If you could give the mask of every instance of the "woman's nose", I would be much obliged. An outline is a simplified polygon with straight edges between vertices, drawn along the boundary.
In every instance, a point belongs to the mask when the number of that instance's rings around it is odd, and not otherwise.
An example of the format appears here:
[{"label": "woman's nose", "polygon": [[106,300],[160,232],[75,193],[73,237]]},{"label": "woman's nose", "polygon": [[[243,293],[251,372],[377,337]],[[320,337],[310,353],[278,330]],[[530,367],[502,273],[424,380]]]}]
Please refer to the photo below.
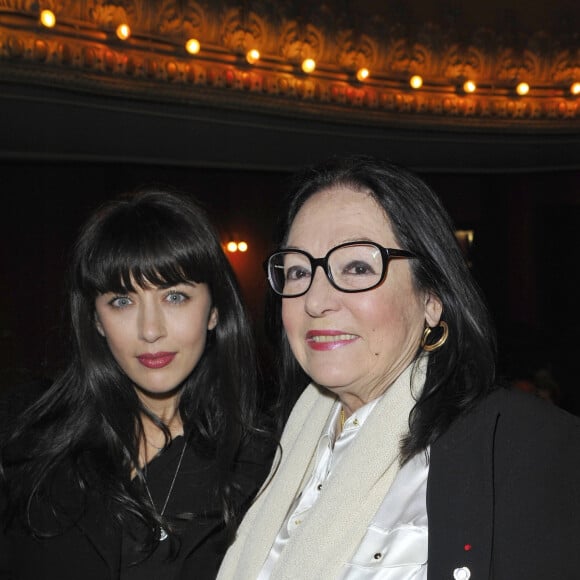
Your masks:
[{"label": "woman's nose", "polygon": [[314,272],[311,285],[305,296],[305,307],[306,311],[310,316],[319,317],[330,311],[336,310],[339,302],[339,291],[332,286],[325,272],[322,267],[317,267]]},{"label": "woman's nose", "polygon": [[165,319],[161,308],[158,304],[142,303],[140,306],[138,328],[139,334],[139,338],[147,342],[154,342],[166,335]]}]

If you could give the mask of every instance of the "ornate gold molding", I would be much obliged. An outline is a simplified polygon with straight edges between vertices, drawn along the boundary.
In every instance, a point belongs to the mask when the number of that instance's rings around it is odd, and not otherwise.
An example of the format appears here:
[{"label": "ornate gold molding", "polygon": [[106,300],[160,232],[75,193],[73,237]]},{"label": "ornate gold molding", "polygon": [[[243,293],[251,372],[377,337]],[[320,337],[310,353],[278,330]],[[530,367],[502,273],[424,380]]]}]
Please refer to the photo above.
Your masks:
[{"label": "ornate gold molding", "polygon": [[[204,3],[191,0],[118,0],[110,3],[104,0],[0,0],[0,81],[41,84],[112,95],[181,103],[201,103],[288,115],[317,115],[337,121],[383,124],[492,128],[506,126],[518,130],[578,131],[580,114],[579,97],[570,92],[571,83],[580,81],[580,49],[577,36],[553,38],[542,31],[516,43],[488,30],[475,31],[467,40],[464,34],[426,23],[418,33],[406,34],[404,27],[371,24],[365,31],[329,14],[327,4],[318,12],[293,11],[288,3],[271,0],[236,2],[215,1]],[[56,15],[56,27],[48,29],[39,24],[40,9],[51,9]],[[197,55],[189,55],[184,48],[187,38],[197,38],[202,48]],[[131,27],[131,36],[125,41],[118,40],[114,29],[123,22]],[[526,81],[532,89],[523,98],[514,93],[517,82]],[[316,70],[306,75],[300,68],[304,58],[316,60]],[[262,57],[252,66],[246,61],[245,53],[254,47]],[[417,91],[408,86],[410,75],[421,75],[424,84]],[[358,81],[355,74],[362,66],[371,72],[366,82]],[[477,85],[476,93],[465,93],[462,84],[469,79]]]}]

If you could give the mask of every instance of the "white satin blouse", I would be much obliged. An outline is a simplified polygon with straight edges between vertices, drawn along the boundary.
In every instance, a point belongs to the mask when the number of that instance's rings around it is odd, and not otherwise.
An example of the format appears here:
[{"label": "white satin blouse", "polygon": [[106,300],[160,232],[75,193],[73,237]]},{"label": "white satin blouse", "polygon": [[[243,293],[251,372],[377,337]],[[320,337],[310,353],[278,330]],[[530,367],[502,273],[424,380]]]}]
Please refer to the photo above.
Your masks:
[{"label": "white satin blouse", "polygon": [[[354,555],[345,564],[339,580],[427,580],[427,542],[428,538],[426,500],[428,465],[424,454],[419,454],[401,468]],[[337,438],[336,427],[341,407],[340,402],[335,405],[317,446],[316,463],[310,479],[299,496],[295,500],[262,568],[257,580],[268,580],[282,552],[293,533],[304,522],[324,487],[324,483],[334,470],[349,468],[340,464],[345,451],[356,436],[378,402],[380,398],[363,406],[349,417]],[[305,569],[305,578],[310,577]]]}]

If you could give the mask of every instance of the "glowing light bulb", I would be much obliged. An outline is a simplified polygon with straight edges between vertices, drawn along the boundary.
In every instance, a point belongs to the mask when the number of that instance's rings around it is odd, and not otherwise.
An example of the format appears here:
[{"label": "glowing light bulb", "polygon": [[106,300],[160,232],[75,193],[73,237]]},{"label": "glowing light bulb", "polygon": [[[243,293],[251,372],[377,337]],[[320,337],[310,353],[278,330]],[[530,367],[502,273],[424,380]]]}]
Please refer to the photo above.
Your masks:
[{"label": "glowing light bulb", "polygon": [[363,68],[358,69],[356,76],[357,80],[361,82],[365,80],[369,77],[369,73],[370,74],[368,69],[363,67]]},{"label": "glowing light bulb", "polygon": [[254,64],[259,61],[260,57],[260,52],[256,49],[252,49],[248,51],[246,55],[246,59],[249,64]]},{"label": "glowing light bulb", "polygon": [[117,37],[122,40],[127,40],[131,35],[131,30],[128,24],[124,23],[122,23],[117,27],[116,32]]},{"label": "glowing light bulb", "polygon": [[521,82],[517,85],[516,90],[517,94],[521,96],[527,95],[530,89],[529,83]]},{"label": "glowing light bulb", "polygon": [[463,84],[463,90],[467,93],[474,93],[477,87],[474,81],[468,80]]},{"label": "glowing light bulb", "polygon": [[248,245],[245,241],[241,241],[237,243],[237,247],[240,252],[246,252],[248,249]]},{"label": "glowing light bulb", "polygon": [[571,94],[575,95],[579,95],[580,93],[580,82],[575,82],[571,85],[570,90]]},{"label": "glowing light bulb", "polygon": [[308,58],[303,61],[301,66],[303,71],[304,72],[308,74],[312,73],[315,69],[316,67],[316,63],[314,59]]},{"label": "glowing light bulb", "polygon": [[42,25],[48,28],[53,28],[56,23],[56,18],[54,13],[50,10],[46,9],[41,11],[40,16],[40,21]]},{"label": "glowing light bulb", "polygon": [[421,76],[419,75],[414,75],[410,78],[409,82],[410,86],[414,89],[420,89],[423,84],[423,80]]},{"label": "glowing light bulb", "polygon": [[238,246],[236,242],[235,241],[231,241],[227,243],[226,247],[227,251],[231,253],[235,253],[238,249]]},{"label": "glowing light bulb", "polygon": [[185,45],[186,51],[190,54],[198,54],[201,48],[200,43],[197,39],[193,38],[189,38],[191,39],[188,39]]}]

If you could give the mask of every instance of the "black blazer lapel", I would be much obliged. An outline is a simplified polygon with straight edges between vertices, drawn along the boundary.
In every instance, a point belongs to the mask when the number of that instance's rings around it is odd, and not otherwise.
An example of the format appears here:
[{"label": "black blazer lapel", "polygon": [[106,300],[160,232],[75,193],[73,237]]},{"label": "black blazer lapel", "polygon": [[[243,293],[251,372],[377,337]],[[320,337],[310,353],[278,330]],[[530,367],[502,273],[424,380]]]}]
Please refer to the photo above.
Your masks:
[{"label": "black blazer lapel", "polygon": [[427,503],[429,534],[428,579],[441,580],[466,577],[468,570],[472,578],[483,579],[490,578],[492,561],[493,537],[494,497],[493,458],[495,431],[499,414],[487,400],[481,403],[475,412],[459,418],[431,448],[427,493]]}]

